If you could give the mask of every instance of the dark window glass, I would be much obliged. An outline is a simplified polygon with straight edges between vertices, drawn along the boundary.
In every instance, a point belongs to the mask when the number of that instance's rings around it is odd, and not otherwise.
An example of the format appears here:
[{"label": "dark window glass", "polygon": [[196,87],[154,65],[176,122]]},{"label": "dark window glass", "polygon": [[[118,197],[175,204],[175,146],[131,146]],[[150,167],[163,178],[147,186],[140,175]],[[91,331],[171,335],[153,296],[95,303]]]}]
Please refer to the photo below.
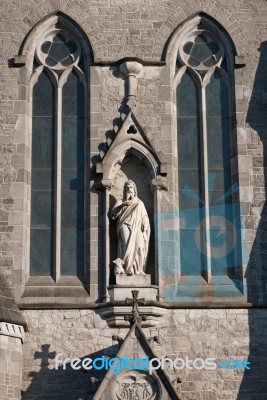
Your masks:
[{"label": "dark window glass", "polygon": [[31,228],[30,251],[30,269],[31,275],[51,275],[52,271],[53,259],[54,225],[54,165],[55,143],[55,89],[48,74],[43,71],[33,89],[33,105],[32,128],[32,175],[31,198]]},{"label": "dark window glass", "polygon": [[78,49],[76,45],[72,40],[68,41],[67,42],[63,34],[57,34],[52,41],[47,41],[42,44],[41,49],[43,53],[48,55],[45,61],[48,65],[52,67],[59,63],[66,67],[72,64],[75,60],[74,54]]},{"label": "dark window glass", "polygon": [[[195,247],[196,235],[201,237],[202,233],[198,227],[202,218],[201,170],[200,149],[200,129],[199,106],[199,95],[197,86],[191,76],[186,73],[183,77],[177,89],[177,118],[178,164],[180,221],[184,221],[180,225],[180,255],[181,273],[185,275],[200,275],[203,262],[203,254]],[[193,249],[195,249],[194,254],[192,254]],[[203,241],[199,239],[200,244]]]},{"label": "dark window glass", "polygon": [[41,276],[47,276],[52,275],[53,258],[53,237],[51,229],[31,229],[31,248],[30,255],[31,275],[34,276],[36,275]]},{"label": "dark window glass", "polygon": [[[209,173],[214,175],[216,182],[216,190],[223,191],[227,191],[231,182],[230,167],[230,145],[229,140],[228,95],[227,87],[219,73],[214,73],[206,90],[207,112],[207,131],[208,153],[208,165]],[[218,175],[219,179],[215,177]],[[224,177],[222,180],[222,174]]]},{"label": "dark window glass", "polygon": [[62,132],[62,192],[61,207],[62,211],[61,220],[61,275],[75,275],[82,276],[84,265],[84,172],[84,88],[77,75],[72,72],[63,88],[63,109]]},{"label": "dark window glass", "polygon": [[209,196],[210,206],[211,210],[215,209],[217,214],[211,219],[210,236],[210,245],[213,275],[218,276],[223,276],[227,274],[227,265],[234,265],[234,254],[232,250],[234,241],[232,220],[233,222],[231,187],[230,152],[229,133],[229,120],[228,91],[227,86],[219,73],[214,73],[206,90],[207,114],[207,131],[208,153]]},{"label": "dark window glass", "polygon": [[188,60],[189,65],[193,67],[198,67],[202,62],[207,68],[213,65],[217,62],[216,58],[216,54],[217,54],[219,50],[219,46],[214,42],[210,39],[201,34],[194,39],[194,44],[193,42],[189,42],[184,45],[184,52],[190,56]]}]

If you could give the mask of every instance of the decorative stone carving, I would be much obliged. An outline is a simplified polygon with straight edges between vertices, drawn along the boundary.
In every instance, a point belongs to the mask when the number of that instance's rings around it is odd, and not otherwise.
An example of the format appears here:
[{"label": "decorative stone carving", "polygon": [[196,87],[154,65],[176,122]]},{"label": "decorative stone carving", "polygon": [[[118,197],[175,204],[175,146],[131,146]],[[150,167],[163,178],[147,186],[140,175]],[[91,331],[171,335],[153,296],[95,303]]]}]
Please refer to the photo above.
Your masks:
[{"label": "decorative stone carving", "polygon": [[150,234],[150,227],[148,215],[143,202],[138,198],[136,184],[130,180],[125,183],[124,188],[123,199],[116,202],[115,206],[112,210],[112,218],[114,219],[118,218],[117,226],[118,246],[118,258],[113,261],[116,265],[115,270],[115,274],[124,274],[129,275],[140,274],[145,275],[145,268],[147,259]]},{"label": "decorative stone carving", "polygon": [[54,70],[59,71],[63,71],[68,67],[72,65],[78,65],[80,58],[81,50],[78,42],[70,32],[59,29],[56,29],[49,32],[45,37],[42,42],[39,43],[36,50],[36,55],[41,65],[45,65]]},{"label": "decorative stone carving", "polygon": [[161,392],[160,385],[157,379],[154,375],[149,375],[147,371],[137,371],[133,370],[131,371],[127,371],[119,375],[114,384],[115,400],[159,400]]}]

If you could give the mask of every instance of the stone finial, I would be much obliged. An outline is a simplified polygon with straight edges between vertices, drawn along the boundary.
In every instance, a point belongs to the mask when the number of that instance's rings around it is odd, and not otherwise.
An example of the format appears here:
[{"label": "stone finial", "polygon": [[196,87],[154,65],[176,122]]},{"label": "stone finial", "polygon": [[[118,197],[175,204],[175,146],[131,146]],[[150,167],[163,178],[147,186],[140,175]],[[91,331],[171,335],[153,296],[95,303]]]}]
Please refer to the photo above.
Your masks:
[{"label": "stone finial", "polygon": [[137,96],[137,78],[141,73],[143,70],[143,66],[139,63],[135,61],[127,61],[120,65],[120,70],[123,74],[125,77],[125,96],[127,103],[130,108],[132,108],[136,106]]}]

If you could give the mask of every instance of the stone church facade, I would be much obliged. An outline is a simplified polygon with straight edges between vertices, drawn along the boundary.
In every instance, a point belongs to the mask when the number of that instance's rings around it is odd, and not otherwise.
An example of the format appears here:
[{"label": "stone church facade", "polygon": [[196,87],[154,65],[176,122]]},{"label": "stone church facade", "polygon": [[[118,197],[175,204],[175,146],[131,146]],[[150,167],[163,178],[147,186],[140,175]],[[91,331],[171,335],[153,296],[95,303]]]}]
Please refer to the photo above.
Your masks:
[{"label": "stone church facade", "polygon": [[[265,400],[267,396],[266,287],[267,226],[266,201],[267,73],[267,2],[263,0],[199,0],[195,1],[165,0],[89,0],[1,1],[0,172],[0,400],[84,400],[95,399]],[[116,274],[118,235],[111,211],[116,201],[122,198],[124,183],[129,180],[135,181],[139,198],[145,205],[151,230],[145,274]],[[131,358],[166,358],[180,360],[177,368],[172,368],[170,361],[150,374],[137,368],[116,374],[110,369],[73,369],[72,359],[127,357]],[[215,359],[216,368],[206,369],[201,363],[208,358]],[[186,359],[199,359],[192,368],[182,364]]]}]

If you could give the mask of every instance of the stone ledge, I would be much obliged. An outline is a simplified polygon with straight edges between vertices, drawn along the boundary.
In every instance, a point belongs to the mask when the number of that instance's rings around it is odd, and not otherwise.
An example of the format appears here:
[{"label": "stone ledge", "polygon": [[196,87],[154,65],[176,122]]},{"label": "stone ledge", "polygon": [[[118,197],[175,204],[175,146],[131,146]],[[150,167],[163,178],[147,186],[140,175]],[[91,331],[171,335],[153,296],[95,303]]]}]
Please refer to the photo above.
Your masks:
[{"label": "stone ledge", "polygon": [[[118,327],[122,328],[129,327],[129,321],[126,321],[124,317],[132,315],[132,305],[126,306],[111,306],[104,308],[98,310],[97,312],[103,320],[107,321],[108,326],[113,328]],[[159,327],[163,323],[162,319],[168,315],[170,311],[166,309],[154,306],[139,306],[139,315],[145,318],[142,323],[142,328],[155,327]]]}]

